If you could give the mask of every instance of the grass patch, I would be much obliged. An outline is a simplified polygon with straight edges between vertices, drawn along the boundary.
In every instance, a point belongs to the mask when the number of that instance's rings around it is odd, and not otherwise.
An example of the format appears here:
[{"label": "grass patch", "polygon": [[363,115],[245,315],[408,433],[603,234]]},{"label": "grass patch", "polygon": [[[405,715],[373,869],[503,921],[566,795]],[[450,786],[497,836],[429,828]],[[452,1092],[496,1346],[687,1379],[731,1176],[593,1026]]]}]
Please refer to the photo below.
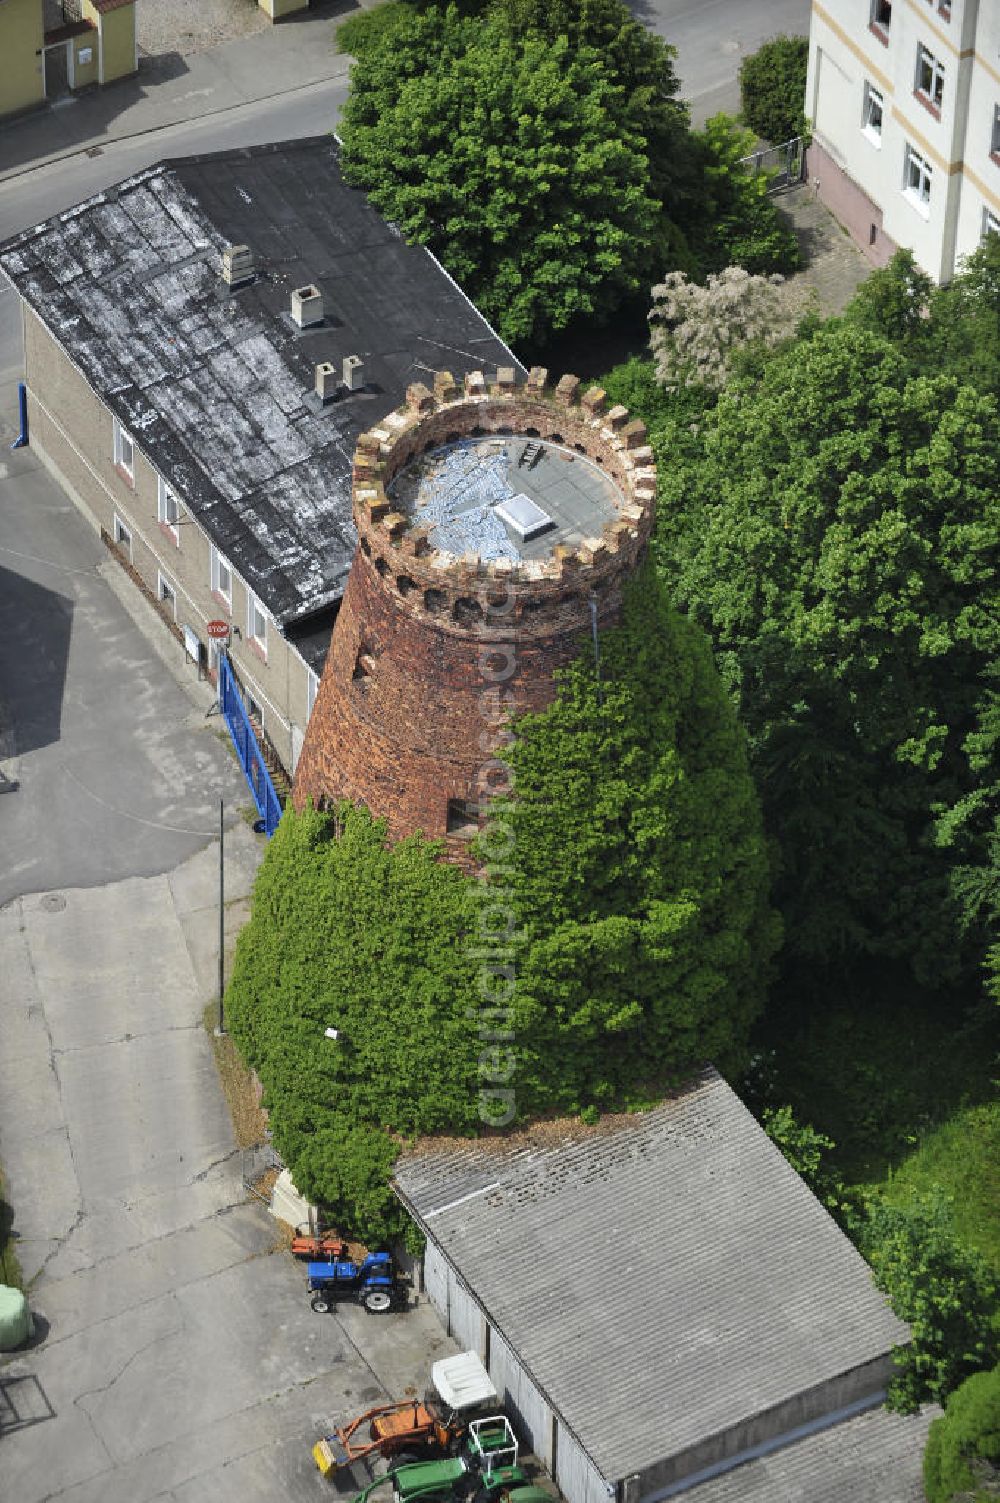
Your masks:
[{"label": "grass patch", "polygon": [[949,1119],[925,1133],[916,1150],[888,1173],[885,1182],[878,1187],[888,1202],[902,1207],[915,1197],[925,1195],[938,1185],[951,1199],[955,1230],[964,1242],[988,1260],[992,1269],[1000,1276],[1000,1102],[994,1102],[960,1109]]},{"label": "grass patch", "polygon": [[217,1002],[213,1001],[207,1004],[203,1012],[203,1022],[211,1040],[217,1069],[231,1117],[238,1148],[249,1148],[263,1141],[267,1124],[266,1117],[259,1104],[255,1084],[229,1033],[218,1037],[214,1031],[217,1020]]},{"label": "grass patch", "polygon": [[392,31],[411,12],[403,0],[387,0],[389,1],[350,17],[336,28],[335,45],[337,52],[358,58],[362,56],[366,49],[378,44],[380,40]]},{"label": "grass patch", "polygon": [[14,1212],[5,1195],[5,1182],[0,1172],[0,1283],[12,1288],[23,1289],[23,1274],[13,1248],[14,1239],[13,1232]]}]

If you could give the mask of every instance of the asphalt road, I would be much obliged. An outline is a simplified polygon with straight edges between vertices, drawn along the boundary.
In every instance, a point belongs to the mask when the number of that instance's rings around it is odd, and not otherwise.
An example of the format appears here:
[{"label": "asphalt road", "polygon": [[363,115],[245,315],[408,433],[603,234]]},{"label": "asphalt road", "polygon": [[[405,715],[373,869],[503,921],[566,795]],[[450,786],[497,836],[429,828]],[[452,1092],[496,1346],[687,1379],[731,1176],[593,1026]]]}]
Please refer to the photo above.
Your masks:
[{"label": "asphalt road", "polygon": [[[129,84],[93,100],[75,101],[48,115],[17,123],[0,143],[0,172],[20,172],[0,183],[0,238],[45,218],[163,158],[320,134],[334,128],[347,94],[346,62],[330,48],[330,22],[309,25],[311,67],[327,69],[330,76],[302,84],[305,52],[287,56],[274,49],[284,27],[192,58],[180,78],[152,78],[128,96]],[[720,109],[732,113],[739,109],[738,71],[740,60],[775,33],[807,34],[810,0],[629,0],[635,15],[677,47],[682,96],[690,103],[695,125]],[[30,151],[72,154],[44,165],[32,165]]]},{"label": "asphalt road", "polygon": [[741,60],[777,34],[808,35],[810,0],[627,0],[637,18],[678,48],[677,69],[681,82],[681,94],[691,105],[693,124],[699,125],[716,112],[737,113],[740,103],[737,78]]}]

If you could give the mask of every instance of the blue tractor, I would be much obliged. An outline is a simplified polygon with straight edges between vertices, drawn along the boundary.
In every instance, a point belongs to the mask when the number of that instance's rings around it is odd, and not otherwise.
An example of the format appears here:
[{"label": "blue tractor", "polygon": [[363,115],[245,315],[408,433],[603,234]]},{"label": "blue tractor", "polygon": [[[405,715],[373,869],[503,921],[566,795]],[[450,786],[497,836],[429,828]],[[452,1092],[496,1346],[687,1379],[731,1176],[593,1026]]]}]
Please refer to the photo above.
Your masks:
[{"label": "blue tractor", "polygon": [[348,1258],[334,1257],[327,1261],[310,1262],[307,1266],[307,1288],[311,1295],[311,1309],[321,1313],[329,1312],[338,1301],[347,1300],[362,1304],[369,1313],[386,1313],[399,1304],[405,1304],[405,1287],[395,1268],[391,1255],[385,1252],[369,1253],[360,1264]]}]

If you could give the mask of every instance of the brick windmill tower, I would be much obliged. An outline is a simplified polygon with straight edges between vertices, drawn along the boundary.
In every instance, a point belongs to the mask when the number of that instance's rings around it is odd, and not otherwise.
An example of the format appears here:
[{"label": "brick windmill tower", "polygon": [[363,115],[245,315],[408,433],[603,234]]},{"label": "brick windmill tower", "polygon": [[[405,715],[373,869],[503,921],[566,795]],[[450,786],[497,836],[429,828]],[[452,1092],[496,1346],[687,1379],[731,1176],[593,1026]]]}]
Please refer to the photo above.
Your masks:
[{"label": "brick windmill tower", "polygon": [[420,830],[429,837],[446,837],[455,857],[478,825],[485,802],[498,787],[494,757],[507,713],[541,709],[554,697],[553,671],[571,661],[596,631],[616,621],[625,582],[645,552],[654,515],[655,469],[644,426],[619,406],[606,410],[604,393],[565,375],[553,389],[537,367],[522,386],[506,368],[488,385],[482,373],[468,374],[461,391],[448,372],[408,389],[406,404],[359,438],[353,469],[353,512],[359,540],[298,767],[293,795],[296,808],[347,798],[385,818],[394,839]]}]

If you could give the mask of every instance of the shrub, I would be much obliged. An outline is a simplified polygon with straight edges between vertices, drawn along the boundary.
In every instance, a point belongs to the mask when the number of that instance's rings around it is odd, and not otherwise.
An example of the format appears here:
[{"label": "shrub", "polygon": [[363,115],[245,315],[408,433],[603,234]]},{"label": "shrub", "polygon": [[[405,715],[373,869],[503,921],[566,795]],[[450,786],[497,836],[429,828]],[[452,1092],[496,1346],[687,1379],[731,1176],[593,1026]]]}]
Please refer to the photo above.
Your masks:
[{"label": "shrub", "polygon": [[961,1497],[976,1503],[1000,1496],[1000,1367],[994,1367],[991,1371],[976,1373],[959,1386],[948,1400],[944,1414],[931,1424],[923,1464],[924,1487],[928,1503],[957,1503]]},{"label": "shrub", "polygon": [[1000,1343],[995,1323],[997,1286],[984,1260],[961,1245],[954,1231],[949,1204],[944,1194],[934,1193],[905,1207],[894,1207],[881,1200],[872,1204],[862,1236],[863,1249],[873,1269],[876,1285],[887,1295],[895,1313],[911,1327],[911,1344],[893,1350],[897,1372],[890,1385],[887,1407],[903,1413],[915,1412],[925,1402],[943,1403],[971,1374],[995,1365],[1000,1355]]},{"label": "shrub", "polygon": [[782,277],[752,275],[740,267],[730,267],[718,274],[710,274],[704,287],[692,282],[681,272],[671,272],[652,291],[653,304],[649,316],[652,325],[651,346],[654,355],[657,379],[669,392],[693,383],[717,391],[726,383],[735,350],[749,344],[771,347],[793,334],[798,313],[782,290]]},{"label": "shrub", "polygon": [[739,73],[743,120],[762,139],[776,145],[804,134],[806,127],[804,108],[809,43],[806,37],[779,36],[767,42],[741,64]]},{"label": "shrub", "polygon": [[783,222],[773,200],[768,194],[768,177],[765,173],[755,174],[739,164],[753,151],[754,135],[723,113],[710,118],[701,132],[694,133],[692,138],[700,158],[703,182],[699,203],[685,227],[692,255],[702,273],[722,270],[726,266],[737,265],[752,273],[793,272],[801,263],[801,254],[795,232]]}]

